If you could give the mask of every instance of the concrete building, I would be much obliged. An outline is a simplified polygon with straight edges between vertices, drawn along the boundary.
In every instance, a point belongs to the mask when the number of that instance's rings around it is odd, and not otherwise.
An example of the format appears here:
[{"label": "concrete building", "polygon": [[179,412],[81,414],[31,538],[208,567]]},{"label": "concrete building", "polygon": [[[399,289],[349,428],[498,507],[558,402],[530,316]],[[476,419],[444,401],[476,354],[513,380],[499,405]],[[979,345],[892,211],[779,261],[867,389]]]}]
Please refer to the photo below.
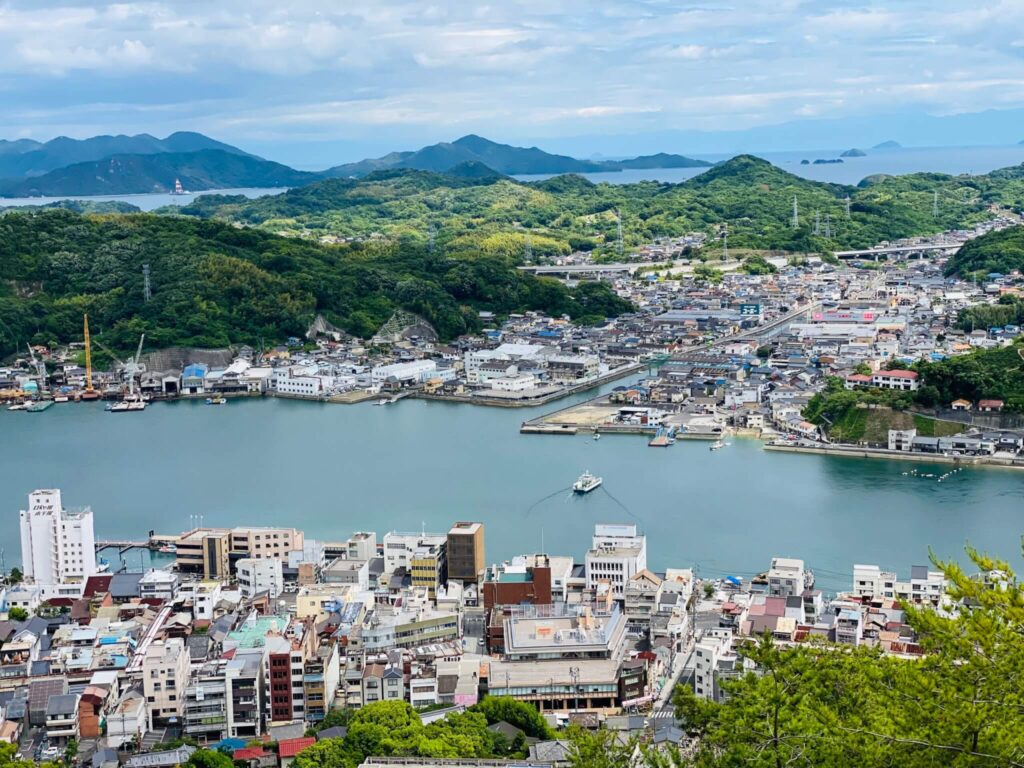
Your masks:
[{"label": "concrete building", "polygon": [[193,617],[198,620],[212,621],[215,617],[215,609],[220,599],[222,588],[221,582],[213,580],[205,580],[203,581],[189,581],[180,585],[178,595],[186,605],[191,606]]},{"label": "concrete building", "polygon": [[553,603],[552,584],[552,573],[550,560],[545,554],[526,557],[518,557],[510,562],[486,568],[481,590],[485,609],[490,609],[496,606],[531,604],[544,605]]},{"label": "concrete building", "polygon": [[395,363],[376,367],[371,370],[371,381],[373,385],[380,386],[392,378],[403,384],[419,384],[436,373],[438,364],[432,360],[415,360],[415,361]]},{"label": "concrete building", "polygon": [[908,391],[916,391],[919,387],[919,374],[913,371],[901,370],[883,370],[873,374],[871,378],[871,385],[874,387]]},{"label": "concrete building", "polygon": [[708,701],[722,702],[724,696],[720,684],[721,680],[739,673],[742,663],[732,644],[732,631],[727,629],[711,629],[706,632],[696,644],[694,651],[694,688],[696,695]]},{"label": "concrete building", "polygon": [[60,489],[36,490],[29,494],[28,509],[20,511],[22,570],[26,581],[45,587],[69,583],[82,583],[96,572],[95,543],[92,511],[88,508],[77,510],[63,509]]},{"label": "concrete building", "polygon": [[182,638],[169,638],[155,641],[146,649],[142,664],[143,690],[149,715],[149,726],[151,730],[156,724],[166,724],[172,718],[177,718],[182,715],[185,701],[184,691],[188,684],[190,667],[190,655]]},{"label": "concrete building", "polygon": [[930,570],[927,566],[916,565],[911,567],[911,580],[899,580],[895,572],[883,571],[876,565],[855,564],[853,571],[853,594],[860,597],[881,597],[917,603],[928,603],[938,607],[945,593],[946,582],[943,572]]},{"label": "concrete building", "polygon": [[624,598],[626,584],[636,573],[647,568],[646,536],[638,534],[636,525],[611,524],[596,524],[591,549],[587,552],[585,564],[587,589],[595,589],[601,584],[609,584],[614,597],[620,600]]},{"label": "concrete building", "polygon": [[446,552],[447,566],[447,578],[476,583],[485,567],[484,525],[478,522],[456,522],[448,532]]},{"label": "concrete building", "polygon": [[288,560],[292,552],[304,550],[304,533],[294,528],[257,527],[237,527],[232,529],[220,528],[196,528],[181,535],[176,542],[176,567],[181,572],[202,574],[204,578],[224,580],[230,577],[234,563],[243,558]]},{"label": "concrete building", "polygon": [[426,546],[446,546],[447,538],[446,534],[424,533],[408,533],[393,531],[386,534],[383,538],[384,562],[384,574],[391,574],[401,567],[410,571],[412,557],[418,548]]},{"label": "concrete building", "polygon": [[771,567],[768,572],[768,594],[772,596],[787,597],[795,595],[802,595],[805,588],[805,574],[804,561],[799,559],[777,557],[772,559]]},{"label": "concrete building", "polygon": [[139,582],[140,594],[141,599],[173,601],[178,594],[179,582],[178,575],[170,571],[158,569],[153,569],[144,574]]},{"label": "concrete building", "polygon": [[283,564],[280,559],[272,558],[267,559],[243,558],[236,563],[236,570],[239,586],[243,599],[250,600],[260,593],[268,593],[270,598],[277,598],[284,590],[283,569]]}]

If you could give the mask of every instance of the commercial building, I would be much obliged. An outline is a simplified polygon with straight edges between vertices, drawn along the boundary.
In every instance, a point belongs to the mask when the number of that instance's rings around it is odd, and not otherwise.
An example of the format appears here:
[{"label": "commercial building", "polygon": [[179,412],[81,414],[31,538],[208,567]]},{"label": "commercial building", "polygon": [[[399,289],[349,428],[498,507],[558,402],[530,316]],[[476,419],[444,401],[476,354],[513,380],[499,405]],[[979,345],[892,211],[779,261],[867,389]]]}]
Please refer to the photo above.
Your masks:
[{"label": "commercial building", "polygon": [[190,573],[201,573],[206,579],[227,579],[233,573],[235,563],[242,558],[288,560],[290,552],[304,550],[304,533],[293,528],[255,527],[237,527],[232,529],[218,528],[196,528],[180,536],[176,542],[176,560],[177,570]]},{"label": "commercial building", "polygon": [[424,544],[417,547],[410,556],[409,565],[412,586],[425,588],[430,599],[436,599],[437,593],[446,581],[447,566],[446,555],[446,543],[438,544]]},{"label": "commercial building", "polygon": [[484,525],[478,522],[457,522],[448,532],[446,554],[448,579],[458,580],[476,583],[485,567]]},{"label": "commercial building", "polygon": [[647,568],[647,558],[646,537],[642,534],[638,534],[636,525],[616,524],[596,524],[591,548],[586,555],[586,589],[595,589],[600,585],[607,583],[616,599],[623,599],[627,582],[638,572]]},{"label": "commercial building", "polygon": [[279,559],[273,558],[267,559],[243,558],[237,562],[236,569],[239,587],[244,599],[251,600],[259,593],[267,593],[270,598],[277,598],[284,590],[283,569],[283,562]]},{"label": "commercial building", "polygon": [[71,583],[82,583],[96,572],[95,543],[92,512],[89,508],[74,510],[63,508],[60,489],[36,490],[29,494],[28,509],[20,512],[22,568],[25,580],[45,587]]},{"label": "commercial building", "polygon": [[446,546],[447,538],[446,534],[424,533],[410,533],[393,531],[386,534],[383,538],[384,562],[384,573],[390,574],[401,568],[407,571],[411,569],[411,562],[413,554],[421,547],[440,546]]},{"label": "commercial building", "polygon": [[932,571],[926,566],[916,565],[911,567],[911,577],[909,581],[900,581],[895,572],[883,571],[876,565],[855,564],[853,571],[853,594],[859,597],[896,599],[920,604],[927,603],[938,606],[945,592],[946,583],[944,574],[940,571]]},{"label": "commercial building", "polygon": [[511,661],[539,661],[557,659],[620,659],[625,646],[626,621],[617,604],[613,603],[610,608],[559,604],[549,605],[524,605],[510,608],[504,622],[504,659]]},{"label": "commercial building", "polygon": [[481,590],[485,609],[490,609],[496,606],[529,604],[544,605],[552,603],[552,575],[550,558],[544,554],[528,557],[519,557],[510,562],[486,568]]},{"label": "commercial building", "polygon": [[371,381],[373,385],[380,386],[392,378],[402,384],[419,384],[436,373],[438,364],[432,360],[417,360],[415,361],[395,363],[376,367],[371,370]]}]

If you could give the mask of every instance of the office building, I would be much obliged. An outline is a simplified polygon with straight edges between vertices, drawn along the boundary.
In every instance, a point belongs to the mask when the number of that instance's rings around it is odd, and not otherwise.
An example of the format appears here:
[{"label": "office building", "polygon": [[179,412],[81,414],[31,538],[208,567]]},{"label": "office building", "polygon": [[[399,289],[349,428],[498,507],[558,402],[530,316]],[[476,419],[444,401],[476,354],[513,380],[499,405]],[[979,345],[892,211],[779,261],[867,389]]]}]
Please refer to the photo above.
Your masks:
[{"label": "office building", "polygon": [[482,523],[474,522],[457,522],[449,531],[447,537],[447,561],[448,579],[476,582],[485,567],[484,527]]}]

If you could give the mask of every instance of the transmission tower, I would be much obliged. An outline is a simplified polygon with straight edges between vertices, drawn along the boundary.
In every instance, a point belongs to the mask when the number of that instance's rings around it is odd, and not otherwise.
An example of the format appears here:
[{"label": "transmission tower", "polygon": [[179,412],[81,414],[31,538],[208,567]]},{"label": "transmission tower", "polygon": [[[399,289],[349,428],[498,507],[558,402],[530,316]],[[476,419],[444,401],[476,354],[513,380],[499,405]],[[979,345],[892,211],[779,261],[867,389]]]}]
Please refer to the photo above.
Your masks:
[{"label": "transmission tower", "polygon": [[428,233],[428,254],[433,255],[435,251],[435,243],[436,235],[435,230],[433,226],[431,226]]},{"label": "transmission tower", "polygon": [[814,223],[813,234],[816,236],[820,235],[821,231],[820,211],[815,211],[815,219]]},{"label": "transmission tower", "polygon": [[831,240],[832,236],[831,215],[828,213],[826,214],[825,237]]},{"label": "transmission tower", "polygon": [[845,200],[845,212],[848,219],[850,218],[851,206],[851,200],[848,194]]},{"label": "transmission tower", "polygon": [[939,214],[939,209],[938,190],[935,190],[933,196],[933,208],[932,212],[934,218],[938,218]]},{"label": "transmission tower", "polygon": [[794,194],[793,201],[793,208],[791,224],[791,228],[795,229],[799,228],[799,224],[798,203],[797,198]]},{"label": "transmission tower", "polygon": [[532,263],[533,257],[532,244],[530,234],[527,230],[525,235],[524,254],[524,259],[527,264]]},{"label": "transmission tower", "polygon": [[618,256],[622,258],[623,252],[623,240],[621,214],[620,211],[616,210],[617,234],[617,240],[616,247]]},{"label": "transmission tower", "polygon": [[723,246],[722,261],[727,263],[728,259],[728,227],[727,223],[723,223]]},{"label": "transmission tower", "polygon": [[150,271],[149,264],[143,264],[142,269],[144,283],[143,287],[144,291],[144,301],[148,303],[151,299],[152,294],[151,290]]}]

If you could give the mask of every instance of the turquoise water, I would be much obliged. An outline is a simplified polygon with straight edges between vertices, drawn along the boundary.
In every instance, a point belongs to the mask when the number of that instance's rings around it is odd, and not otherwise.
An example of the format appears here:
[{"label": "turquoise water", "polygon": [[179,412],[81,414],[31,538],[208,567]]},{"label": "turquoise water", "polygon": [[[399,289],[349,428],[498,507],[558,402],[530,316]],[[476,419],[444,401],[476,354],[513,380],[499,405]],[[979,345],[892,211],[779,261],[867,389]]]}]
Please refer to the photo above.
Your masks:
[{"label": "turquoise water", "polygon": [[[875,563],[902,571],[927,559],[929,545],[942,556],[958,556],[966,541],[1018,563],[1020,535],[1024,532],[1024,474],[994,469],[969,469],[942,483],[902,475],[914,464],[768,453],[755,441],[738,439],[716,453],[702,443],[681,441],[669,449],[648,449],[645,437],[609,435],[598,442],[586,437],[519,435],[518,424],[535,413],[408,400],[388,407],[333,405],[270,399],[237,401],[216,409],[196,401],[155,404],[140,414],[111,415],[99,404],[60,404],[41,414],[0,412],[4,459],[0,464],[0,506],[9,521],[0,532],[9,565],[18,559],[17,513],[34,487],[61,487],[66,505],[91,505],[98,539],[142,539],[150,529],[170,534],[189,528],[191,515],[202,514],[206,525],[261,524],[295,525],[312,537],[336,539],[362,529],[444,530],[457,519],[485,522],[488,562],[540,549],[583,557],[595,522],[636,522],[647,534],[651,567],[696,565],[703,575],[748,574],[765,567],[773,555],[803,557],[827,589],[848,587],[853,562]],[[584,497],[572,497],[566,489],[586,468],[604,477],[604,487]]]}]

